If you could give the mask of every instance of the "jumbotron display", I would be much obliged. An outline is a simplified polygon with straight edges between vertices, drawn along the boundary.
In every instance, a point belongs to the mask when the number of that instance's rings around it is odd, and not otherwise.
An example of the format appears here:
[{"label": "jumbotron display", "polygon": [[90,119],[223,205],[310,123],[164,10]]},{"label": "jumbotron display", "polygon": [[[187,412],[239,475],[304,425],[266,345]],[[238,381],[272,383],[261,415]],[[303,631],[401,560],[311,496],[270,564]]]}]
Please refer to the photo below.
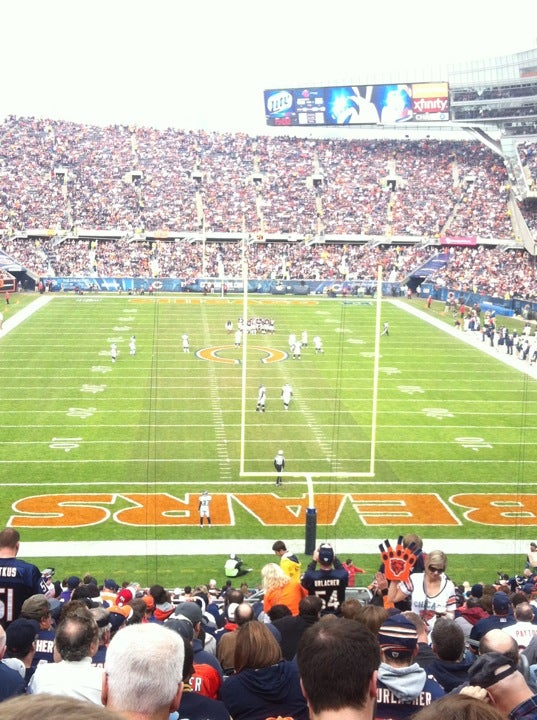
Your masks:
[{"label": "jumbotron display", "polygon": [[447,82],[424,82],[420,83],[296,88],[264,90],[265,111],[267,124],[271,126],[344,125],[389,125],[411,122],[449,121],[449,88]]}]

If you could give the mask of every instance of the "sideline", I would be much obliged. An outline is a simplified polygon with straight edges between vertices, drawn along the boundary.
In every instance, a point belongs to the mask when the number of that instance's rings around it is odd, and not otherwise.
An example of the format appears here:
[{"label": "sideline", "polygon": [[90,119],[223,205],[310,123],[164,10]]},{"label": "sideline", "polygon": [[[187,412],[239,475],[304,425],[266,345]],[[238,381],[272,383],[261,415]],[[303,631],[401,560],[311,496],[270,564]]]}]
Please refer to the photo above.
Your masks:
[{"label": "sideline", "polygon": [[[21,558],[97,557],[116,556],[177,556],[200,555],[222,556],[234,553],[244,556],[261,555],[270,556],[273,539],[243,539],[221,538],[216,539],[104,541],[46,542],[24,542],[21,538],[21,546],[19,554]],[[527,532],[528,539],[502,540],[471,539],[471,553],[481,555],[517,555],[526,556],[532,534]],[[331,542],[337,553],[368,555],[378,553],[378,543],[384,539],[384,534],[377,539],[356,539],[334,538],[330,540],[318,535],[318,541]],[[439,547],[449,555],[469,555],[469,543],[467,539],[429,539],[423,536],[427,548]],[[201,534],[212,533],[215,529],[192,528]],[[291,542],[296,547],[300,547],[305,540],[301,538]],[[19,531],[24,535],[24,528]]]},{"label": "sideline", "polygon": [[386,300],[391,304],[408,313],[426,322],[495,359],[537,380],[537,365],[530,365],[528,361],[519,360],[515,355],[509,355],[503,350],[497,347],[491,347],[488,340],[483,341],[480,332],[473,331],[473,332],[457,329],[431,315],[427,311],[422,310],[396,299],[387,298]]},{"label": "sideline", "polygon": [[50,302],[54,298],[50,295],[42,295],[38,297],[24,308],[16,312],[15,314],[4,321],[2,329],[0,331],[0,337],[4,336],[19,325],[36,312]]}]

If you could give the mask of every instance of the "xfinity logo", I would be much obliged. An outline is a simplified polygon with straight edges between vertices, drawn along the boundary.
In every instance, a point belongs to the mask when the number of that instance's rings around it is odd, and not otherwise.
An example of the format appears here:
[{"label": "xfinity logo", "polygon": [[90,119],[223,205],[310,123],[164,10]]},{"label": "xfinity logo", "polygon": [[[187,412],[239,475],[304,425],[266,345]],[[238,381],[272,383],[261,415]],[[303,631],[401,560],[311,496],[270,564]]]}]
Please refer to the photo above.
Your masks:
[{"label": "xfinity logo", "polygon": [[418,113],[430,113],[447,112],[448,106],[448,102],[446,98],[440,98],[422,98],[414,101],[414,111]]}]

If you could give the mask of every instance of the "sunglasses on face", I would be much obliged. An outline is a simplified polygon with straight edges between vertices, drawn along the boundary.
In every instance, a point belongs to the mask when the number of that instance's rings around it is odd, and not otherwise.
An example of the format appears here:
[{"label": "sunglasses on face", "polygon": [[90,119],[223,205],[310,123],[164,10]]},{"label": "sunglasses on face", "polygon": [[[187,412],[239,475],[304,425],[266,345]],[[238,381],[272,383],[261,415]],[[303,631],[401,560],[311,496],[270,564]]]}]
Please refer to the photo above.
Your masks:
[{"label": "sunglasses on face", "polygon": [[444,568],[439,568],[431,566],[429,566],[428,569],[431,572],[436,573],[440,573],[444,572]]}]

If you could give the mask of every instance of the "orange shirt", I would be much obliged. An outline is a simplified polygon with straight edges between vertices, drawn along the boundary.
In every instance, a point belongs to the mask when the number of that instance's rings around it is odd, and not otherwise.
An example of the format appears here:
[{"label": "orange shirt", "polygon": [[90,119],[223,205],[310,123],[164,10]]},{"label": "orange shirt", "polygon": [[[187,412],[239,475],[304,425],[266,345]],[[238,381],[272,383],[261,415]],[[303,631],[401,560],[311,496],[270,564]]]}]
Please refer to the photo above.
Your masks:
[{"label": "orange shirt", "polygon": [[290,579],[288,583],[282,587],[274,589],[265,593],[263,604],[264,610],[266,613],[275,605],[283,604],[289,608],[293,616],[298,615],[299,609],[299,604],[302,598],[308,594],[307,590],[297,581]]}]

